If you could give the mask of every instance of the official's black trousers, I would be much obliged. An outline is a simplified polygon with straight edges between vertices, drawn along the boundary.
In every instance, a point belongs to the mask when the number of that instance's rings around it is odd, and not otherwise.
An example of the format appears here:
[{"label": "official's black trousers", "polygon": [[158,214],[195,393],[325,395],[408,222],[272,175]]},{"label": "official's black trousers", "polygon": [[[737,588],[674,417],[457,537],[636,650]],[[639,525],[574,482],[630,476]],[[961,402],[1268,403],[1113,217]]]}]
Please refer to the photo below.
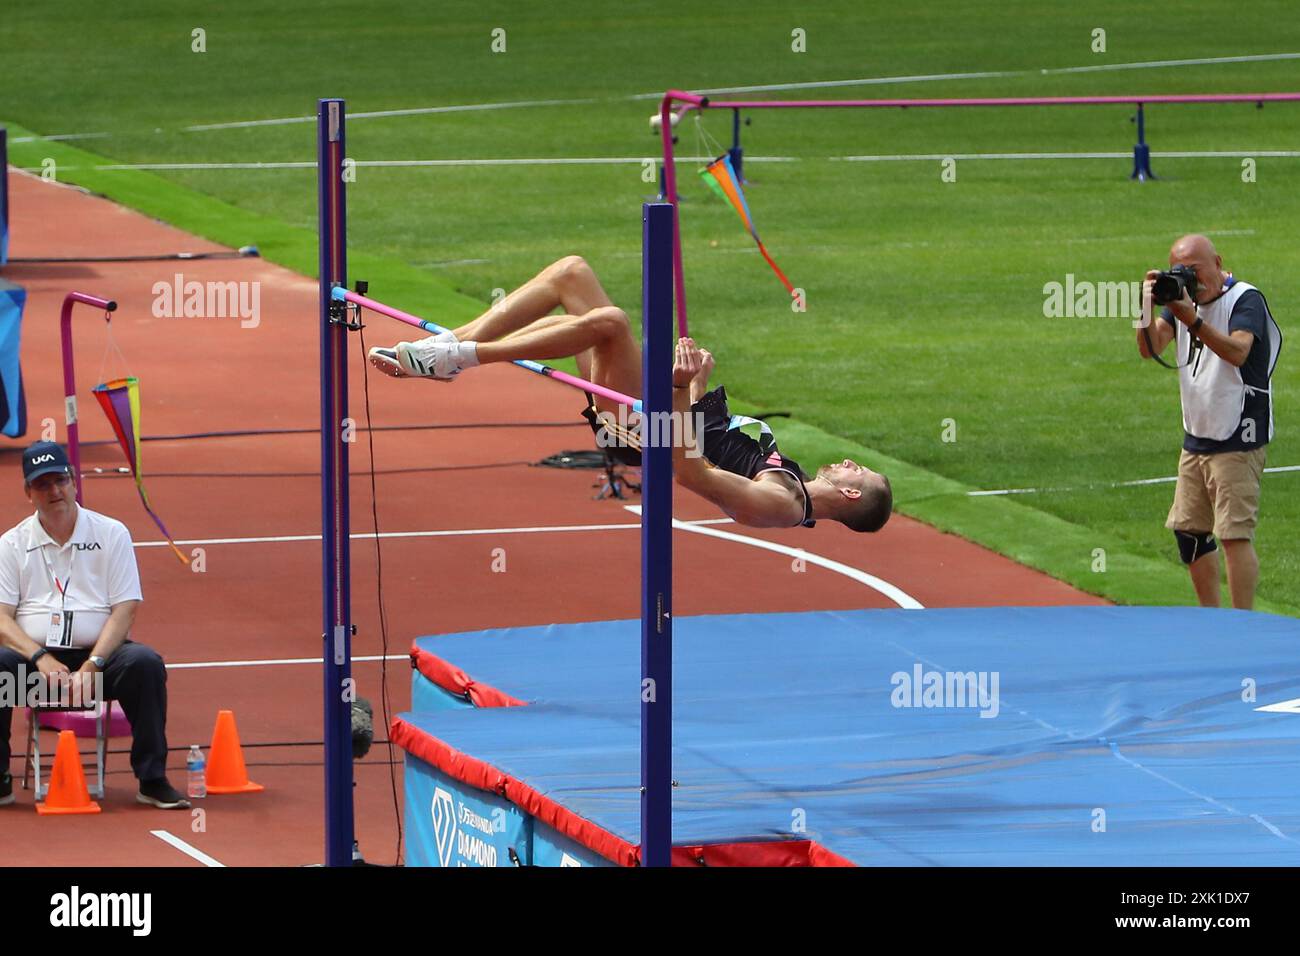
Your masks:
[{"label": "official's black trousers", "polygon": [[[105,698],[119,701],[132,727],[131,767],[140,781],[152,781],[166,776],[167,746],[165,730],[167,708],[166,669],[162,659],[152,648],[127,640],[107,660],[103,675]],[[0,648],[0,672],[12,673],[20,702],[25,697],[27,677],[35,670],[25,657],[8,648]],[[12,708],[0,706],[0,773],[9,768]],[[91,649],[50,649],[50,653],[75,672],[89,657]]]}]

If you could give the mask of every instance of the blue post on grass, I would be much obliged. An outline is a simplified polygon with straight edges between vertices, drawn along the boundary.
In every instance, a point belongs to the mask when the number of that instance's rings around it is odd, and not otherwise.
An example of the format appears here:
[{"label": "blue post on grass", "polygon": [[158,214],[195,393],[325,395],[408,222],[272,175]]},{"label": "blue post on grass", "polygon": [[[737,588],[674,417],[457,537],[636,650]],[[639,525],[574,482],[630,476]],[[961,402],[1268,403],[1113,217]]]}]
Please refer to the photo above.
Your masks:
[{"label": "blue post on grass", "polygon": [[743,150],[741,142],[741,114],[739,109],[733,109],[732,136],[732,145],[728,151],[729,156],[738,181],[743,185],[746,183],[743,173]]},{"label": "blue post on grass", "polygon": [[7,148],[7,131],[5,127],[0,127],[0,267],[7,263],[9,227],[8,197]]},{"label": "blue post on grass", "polygon": [[350,696],[351,654],[349,475],[348,443],[344,439],[344,424],[348,414],[347,329],[335,319],[346,315],[341,304],[336,307],[331,294],[335,285],[346,286],[346,215],[343,167],[345,152],[343,99],[320,99],[318,105],[319,273],[320,285],[321,474],[322,536],[324,749],[325,761],[325,861],[327,866],[351,866],[354,834]]},{"label": "blue post on grass", "polygon": [[1134,147],[1134,167],[1130,178],[1140,181],[1157,178],[1150,168],[1150,149],[1145,140],[1144,105],[1138,102],[1136,112],[1137,141]]},{"label": "blue post on grass", "polygon": [[673,476],[672,446],[659,439],[673,430],[660,428],[672,409],[672,369],[675,352],[672,255],[673,207],[666,203],[644,203],[643,208],[643,416],[641,554],[642,566],[641,689],[641,865],[656,867],[669,866],[672,837],[672,522]]}]

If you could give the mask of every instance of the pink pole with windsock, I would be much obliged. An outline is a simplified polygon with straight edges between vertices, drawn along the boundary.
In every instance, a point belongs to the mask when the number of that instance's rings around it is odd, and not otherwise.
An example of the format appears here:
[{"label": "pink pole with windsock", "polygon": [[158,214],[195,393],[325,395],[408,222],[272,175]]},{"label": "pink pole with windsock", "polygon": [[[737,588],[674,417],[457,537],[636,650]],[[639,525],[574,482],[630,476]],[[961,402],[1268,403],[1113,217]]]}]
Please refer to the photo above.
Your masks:
[{"label": "pink pole with windsock", "polygon": [[[138,381],[132,377],[97,385],[93,391],[110,422],[126,457],[145,510],[163,534],[172,550],[181,562],[188,565],[190,560],[176,546],[170,533],[152,508],[144,488],[140,467],[140,446]],[[78,505],[84,504],[80,459],[78,411],[75,377],[71,323],[73,305],[80,303],[103,309],[105,322],[111,322],[111,314],[118,308],[115,301],[72,291],[65,297],[61,312],[60,327],[64,381],[68,455],[74,478]]]},{"label": "pink pole with windsock", "polygon": [[77,503],[82,504],[82,479],[80,465],[78,415],[74,367],[71,322],[73,306],[78,303],[90,305],[105,310],[105,321],[110,321],[110,314],[118,308],[116,302],[78,292],[70,292],[63,300],[60,323],[65,400],[65,420],[68,436],[68,452],[75,482]]}]

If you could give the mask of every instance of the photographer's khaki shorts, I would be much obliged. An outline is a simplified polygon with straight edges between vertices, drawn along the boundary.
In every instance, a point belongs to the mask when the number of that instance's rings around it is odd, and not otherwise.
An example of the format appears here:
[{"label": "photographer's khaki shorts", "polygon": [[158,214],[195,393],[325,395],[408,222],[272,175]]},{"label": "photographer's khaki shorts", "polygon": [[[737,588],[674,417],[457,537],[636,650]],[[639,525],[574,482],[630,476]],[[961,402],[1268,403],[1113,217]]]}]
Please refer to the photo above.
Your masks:
[{"label": "photographer's khaki shorts", "polygon": [[1267,445],[1250,451],[1227,452],[1209,455],[1189,453],[1184,449],[1180,456],[1174,501],[1165,525],[1172,530],[1202,533],[1212,530],[1220,540],[1253,539],[1257,519],[1261,478],[1265,463]]}]

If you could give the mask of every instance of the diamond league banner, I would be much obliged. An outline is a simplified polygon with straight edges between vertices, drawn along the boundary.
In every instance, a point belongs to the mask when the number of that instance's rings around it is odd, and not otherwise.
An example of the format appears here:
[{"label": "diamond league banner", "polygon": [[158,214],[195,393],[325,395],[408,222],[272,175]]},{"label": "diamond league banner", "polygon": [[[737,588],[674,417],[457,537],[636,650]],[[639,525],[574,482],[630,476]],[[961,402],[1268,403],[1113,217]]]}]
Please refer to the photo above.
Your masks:
[{"label": "diamond league banner", "polygon": [[406,761],[406,861],[408,866],[453,867],[502,867],[530,865],[531,821],[515,806],[493,794],[466,787],[442,774],[423,761],[408,755]]}]

